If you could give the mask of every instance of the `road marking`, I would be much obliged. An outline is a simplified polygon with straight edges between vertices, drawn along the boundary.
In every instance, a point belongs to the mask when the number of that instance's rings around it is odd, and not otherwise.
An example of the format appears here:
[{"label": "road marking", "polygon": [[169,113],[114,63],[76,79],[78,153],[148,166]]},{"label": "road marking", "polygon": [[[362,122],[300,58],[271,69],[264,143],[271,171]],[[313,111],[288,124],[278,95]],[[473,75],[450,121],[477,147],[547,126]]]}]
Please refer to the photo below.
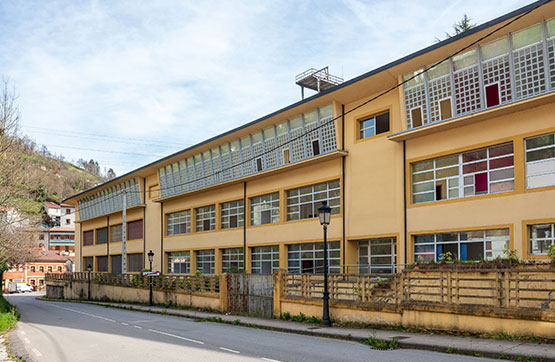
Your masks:
[{"label": "road marking", "polygon": [[261,359],[268,362],[281,362],[283,361],[273,360],[275,359],[270,359],[262,357]]},{"label": "road marking", "polygon": [[130,324],[123,322],[120,323],[123,325],[127,326]]},{"label": "road marking", "polygon": [[133,326],[138,329],[142,329],[142,327],[137,325]]},{"label": "road marking", "polygon": [[92,314],[69,308],[57,306],[58,305],[51,305],[54,307],[70,311],[81,314],[96,318],[112,322],[116,322],[115,320],[108,318]]},{"label": "road marking", "polygon": [[150,322],[154,322],[154,320],[138,320],[134,321],[129,322],[132,324],[139,323]]},{"label": "road marking", "polygon": [[31,344],[30,340],[27,338],[25,337],[23,338],[26,343]]},{"label": "road marking", "polygon": [[148,331],[176,338],[188,341],[199,344],[204,344],[204,342],[199,341],[176,335],[175,335],[168,333],[151,329],[148,329]]},{"label": "road marking", "polygon": [[42,353],[35,348],[32,348],[32,351],[39,357],[43,356],[42,355]]},{"label": "road marking", "polygon": [[240,352],[235,350],[230,349],[223,347],[219,347],[219,349],[233,353],[240,354]]}]

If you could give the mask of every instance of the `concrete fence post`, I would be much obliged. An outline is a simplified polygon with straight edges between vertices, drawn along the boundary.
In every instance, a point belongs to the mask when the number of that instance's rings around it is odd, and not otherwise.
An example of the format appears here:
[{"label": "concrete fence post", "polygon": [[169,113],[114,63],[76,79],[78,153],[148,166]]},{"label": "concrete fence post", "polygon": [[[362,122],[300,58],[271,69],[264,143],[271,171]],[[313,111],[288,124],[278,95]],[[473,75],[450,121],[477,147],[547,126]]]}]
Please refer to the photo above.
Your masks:
[{"label": "concrete fence post", "polygon": [[224,273],[219,276],[220,280],[219,290],[220,312],[224,313],[228,312],[228,294],[227,296],[229,286],[228,285],[228,281],[227,274]]},{"label": "concrete fence post", "polygon": [[281,315],[281,302],[282,294],[284,289],[283,285],[284,281],[285,271],[281,270],[277,270],[273,272],[273,314],[275,318],[279,318]]}]

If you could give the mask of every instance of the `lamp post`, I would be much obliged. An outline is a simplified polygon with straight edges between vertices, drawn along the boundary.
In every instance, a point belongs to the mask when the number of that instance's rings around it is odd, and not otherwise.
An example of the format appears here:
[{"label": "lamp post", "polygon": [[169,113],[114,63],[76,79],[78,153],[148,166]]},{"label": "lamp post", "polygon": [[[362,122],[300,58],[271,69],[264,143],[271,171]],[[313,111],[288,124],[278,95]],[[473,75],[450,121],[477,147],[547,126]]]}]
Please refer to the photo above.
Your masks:
[{"label": "lamp post", "polygon": [[88,277],[88,299],[90,302],[91,290],[91,276],[92,266],[90,263],[87,267]]},{"label": "lamp post", "polygon": [[[149,276],[149,306],[153,306],[153,297],[152,276]],[[152,250],[150,250],[148,254],[149,264],[150,262],[150,267],[149,271],[152,272],[152,265],[154,254]]]},{"label": "lamp post", "polygon": [[322,321],[323,325],[327,326],[331,326],[331,322],[329,316],[329,302],[328,279],[328,263],[327,240],[327,227],[330,223],[331,212],[331,208],[327,205],[327,201],[323,201],[321,206],[318,209],[319,216],[320,222],[323,227],[324,241],[324,280],[323,303],[323,314]]}]

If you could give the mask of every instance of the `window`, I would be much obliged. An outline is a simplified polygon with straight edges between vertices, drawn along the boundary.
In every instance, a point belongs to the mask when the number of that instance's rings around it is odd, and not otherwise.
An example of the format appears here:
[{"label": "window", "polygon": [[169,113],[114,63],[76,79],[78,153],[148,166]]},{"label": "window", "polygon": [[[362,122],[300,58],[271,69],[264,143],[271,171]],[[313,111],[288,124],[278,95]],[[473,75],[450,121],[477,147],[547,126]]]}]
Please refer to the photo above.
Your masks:
[{"label": "window", "polygon": [[392,237],[390,238],[383,238],[364,240],[358,241],[359,255],[359,274],[390,274],[395,272],[396,268],[396,238]]},{"label": "window", "polygon": [[36,267],[35,266],[31,266],[30,269],[31,272],[35,272],[36,271]]},{"label": "window", "polygon": [[277,191],[276,193],[255,197],[250,199],[251,215],[251,225],[259,225],[273,223],[278,223],[280,219],[279,214],[279,194]]},{"label": "window", "polygon": [[122,224],[118,224],[110,227],[110,242],[121,242],[122,240]]},{"label": "window", "polygon": [[66,225],[69,225],[70,223],[70,219],[66,219],[65,221]]},{"label": "window", "polygon": [[512,143],[508,143],[455,155],[446,156],[435,159],[423,161],[412,164],[413,203],[417,203],[441,200],[514,190],[514,170],[513,147]]},{"label": "window", "polygon": [[546,255],[548,252],[551,245],[555,244],[555,238],[554,234],[555,230],[555,224],[547,224],[533,225],[529,226],[529,234],[530,250],[530,254],[535,255]]},{"label": "window", "polygon": [[464,260],[475,260],[492,259],[503,256],[504,249],[509,248],[509,229],[494,229],[488,230],[453,232],[419,235],[414,236],[414,252],[415,260],[434,261],[440,261],[441,254],[451,252],[453,259]]},{"label": "window", "polygon": [[240,273],[244,272],[244,255],[243,248],[227,248],[222,250],[222,273]]},{"label": "window", "polygon": [[66,211],[66,215],[72,214],[71,213],[71,209],[67,208]]},{"label": "window", "polygon": [[451,118],[452,116],[451,100],[450,98],[446,98],[439,101],[440,119],[443,120]]},{"label": "window", "polygon": [[190,233],[191,220],[190,219],[191,217],[190,210],[183,211],[167,214],[167,234],[168,236],[172,235],[176,235]]},{"label": "window", "polygon": [[167,253],[168,259],[168,274],[190,274],[190,251],[183,251],[181,252],[171,252]]},{"label": "window", "polygon": [[83,232],[83,245],[85,246],[94,244],[94,230],[91,230]]},{"label": "window", "polygon": [[390,128],[390,122],[389,111],[372,116],[359,121],[359,138],[362,139],[374,136],[382,133],[389,132]]},{"label": "window", "polygon": [[244,200],[238,200],[236,201],[227,202],[221,204],[221,228],[224,229],[235,228],[244,226]]},{"label": "window", "polygon": [[215,205],[205,206],[207,207],[196,208],[196,231],[199,232],[215,230]]},{"label": "window", "polygon": [[143,268],[143,254],[141,253],[136,253],[134,254],[128,254],[127,257],[127,268],[128,272],[140,272]]},{"label": "window", "polygon": [[39,287],[42,287],[44,284],[44,279],[39,279]]},{"label": "window", "polygon": [[106,227],[102,228],[96,229],[96,244],[103,244],[108,242],[108,229],[109,228]]},{"label": "window", "polygon": [[58,266],[57,269],[58,272],[62,272],[62,266]]},{"label": "window", "polygon": [[256,165],[257,171],[262,171],[263,168],[262,163],[262,158],[257,158],[256,161]]},{"label": "window", "polygon": [[499,105],[500,104],[499,83],[494,83],[496,84],[492,84],[485,87],[486,104],[487,108]]},{"label": "window", "polygon": [[35,279],[30,279],[30,284],[33,286],[35,286]]},{"label": "window", "polygon": [[94,271],[94,261],[93,257],[84,257],[83,259],[83,263],[82,268],[81,266],[82,271],[87,271],[89,264]]},{"label": "window", "polygon": [[251,253],[251,272],[254,274],[272,274],[274,270],[279,270],[279,246],[277,245],[269,246],[253,247]]},{"label": "window", "polygon": [[202,250],[196,251],[196,267],[197,271],[200,271],[204,274],[214,274],[215,258],[215,252],[213,248],[209,250]]},{"label": "window", "polygon": [[128,222],[128,240],[132,240],[141,239],[143,238],[143,220],[141,219],[142,220],[131,221],[133,222]]},{"label": "window", "polygon": [[157,198],[160,197],[160,189],[158,184],[154,184],[156,185],[149,186],[148,190],[149,194],[149,199]]},{"label": "window", "polygon": [[[323,273],[324,260],[323,243],[306,243],[302,244],[294,244],[288,246],[288,269],[290,273]],[[329,273],[339,273],[340,269],[340,245],[339,241],[328,242],[328,253]]]},{"label": "window", "polygon": [[286,164],[290,163],[290,156],[289,149],[284,149],[283,152],[283,156],[284,164]]},{"label": "window", "polygon": [[319,140],[313,140],[312,143],[312,151],[314,156],[319,155],[320,153],[320,151]]},{"label": "window", "polygon": [[97,268],[96,271],[101,272],[108,272],[108,256],[97,256],[96,259],[97,264]]},{"label": "window", "polygon": [[555,133],[552,133],[525,139],[526,155],[526,184],[527,188],[531,188],[555,185]]},{"label": "window", "polygon": [[122,274],[122,255],[113,255],[110,257],[111,261],[111,273],[114,274]]},{"label": "window", "polygon": [[39,266],[39,272],[43,273],[44,271],[44,266]]},{"label": "window", "polygon": [[44,234],[40,234],[39,236],[39,240],[44,240],[45,235]]},{"label": "window", "polygon": [[420,107],[416,107],[418,108],[413,108],[410,112],[412,124],[412,128],[422,126],[423,117],[422,112],[422,108]]},{"label": "window", "polygon": [[47,270],[50,274],[53,270],[53,267],[52,266],[48,266],[47,269]]},{"label": "window", "polygon": [[287,191],[287,221],[319,217],[318,216],[318,209],[321,205],[322,201],[328,201],[329,206],[332,208],[331,213],[332,215],[336,215],[340,213],[340,185],[339,180],[334,180],[328,182],[307,186]]}]

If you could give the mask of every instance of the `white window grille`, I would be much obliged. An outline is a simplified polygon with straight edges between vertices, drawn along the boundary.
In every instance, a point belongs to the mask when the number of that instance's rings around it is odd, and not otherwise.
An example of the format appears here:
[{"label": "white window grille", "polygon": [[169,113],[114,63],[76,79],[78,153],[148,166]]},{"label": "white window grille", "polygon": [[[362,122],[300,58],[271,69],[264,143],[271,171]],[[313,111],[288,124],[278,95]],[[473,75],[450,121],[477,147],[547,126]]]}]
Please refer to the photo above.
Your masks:
[{"label": "white window grille", "polygon": [[280,219],[279,211],[279,193],[278,192],[270,194],[255,197],[250,199],[251,219],[251,225],[258,225],[274,223],[278,223]]},{"label": "white window grille", "polygon": [[332,181],[316,184],[293,189],[287,191],[287,221],[318,217],[318,209],[321,205],[322,201],[328,201],[328,204],[331,208],[331,214],[336,215],[340,213],[340,183],[338,179]]},{"label": "white window grille", "polygon": [[222,273],[239,273],[244,272],[244,257],[243,248],[226,248],[222,250]]},{"label": "white window grille", "polygon": [[525,141],[526,155],[526,188],[532,188],[555,185],[555,132],[526,139]]},{"label": "white window grille", "polygon": [[274,246],[269,246],[253,247],[251,253],[251,272],[254,274],[272,274],[274,270],[279,270],[279,245],[272,245]]},{"label": "white window grille", "polygon": [[359,257],[359,274],[390,274],[396,272],[396,237],[390,237],[388,238],[378,238],[358,241]]},{"label": "white window grille", "polygon": [[181,234],[190,233],[190,227],[191,219],[190,210],[183,211],[177,212],[167,214],[167,234],[168,236]]},{"label": "white window grille", "polygon": [[196,226],[195,231],[198,232],[208,231],[215,230],[215,205],[208,206],[202,207],[195,209],[196,213]]},{"label": "white window grille", "polygon": [[[324,261],[323,243],[305,243],[301,244],[288,245],[288,269],[289,273],[323,273]],[[328,244],[328,271],[331,273],[340,273],[340,245],[339,241],[330,241]]]},{"label": "white window grille", "polygon": [[533,225],[529,226],[529,234],[530,250],[530,254],[535,255],[547,255],[548,252],[551,245],[555,244],[555,238],[554,234],[555,230],[555,224],[551,223],[552,224],[543,224]]},{"label": "white window grille", "polygon": [[221,204],[221,228],[224,229],[235,228],[244,226],[244,200],[235,200],[237,201],[226,202]]},{"label": "white window grille", "polygon": [[171,252],[167,253],[168,267],[168,274],[190,274],[190,251],[182,251],[180,252]]},{"label": "white window grille", "polygon": [[210,249],[208,250],[199,250],[195,252],[196,256],[196,271],[200,271],[204,274],[214,274],[215,270],[215,249]]}]

